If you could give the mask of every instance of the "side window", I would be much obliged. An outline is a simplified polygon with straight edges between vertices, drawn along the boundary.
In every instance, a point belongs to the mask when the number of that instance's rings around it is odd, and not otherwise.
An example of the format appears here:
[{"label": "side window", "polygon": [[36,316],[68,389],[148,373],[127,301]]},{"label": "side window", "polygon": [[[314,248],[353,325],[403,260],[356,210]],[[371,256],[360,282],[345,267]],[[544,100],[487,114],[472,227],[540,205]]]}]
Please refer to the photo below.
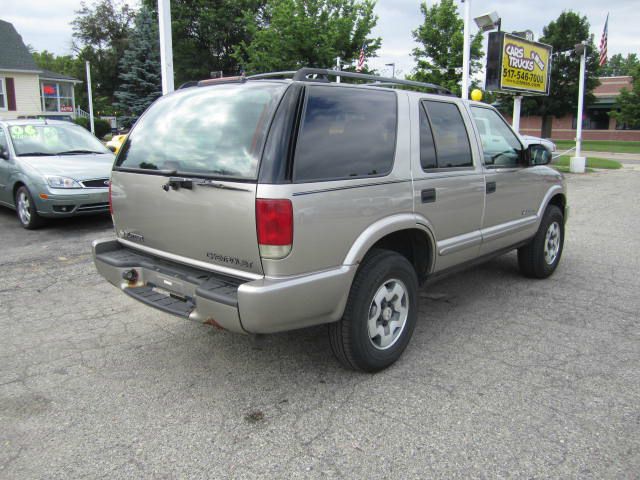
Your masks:
[{"label": "side window", "polygon": [[437,168],[437,163],[435,145],[431,126],[423,104],[420,107],[420,160],[422,169],[424,170]]},{"label": "side window", "polygon": [[457,106],[453,103],[425,100],[421,103],[426,110],[428,119],[432,128],[437,160],[437,168],[456,168],[465,167],[469,168],[473,167],[473,163],[471,149],[468,134],[461,114]]},{"label": "side window", "polygon": [[515,167],[522,166],[522,146],[516,136],[497,112],[491,109],[475,106],[470,109],[479,131],[483,149],[484,161],[485,165],[489,167]]},{"label": "side window", "polygon": [[296,182],[322,181],[384,175],[391,171],[394,157],[396,137],[397,113],[396,93],[392,92],[367,90],[341,87],[310,86],[296,147],[293,176]]},{"label": "side window", "polygon": [[4,132],[0,126],[0,149],[4,151],[8,151],[8,144],[7,139]]}]

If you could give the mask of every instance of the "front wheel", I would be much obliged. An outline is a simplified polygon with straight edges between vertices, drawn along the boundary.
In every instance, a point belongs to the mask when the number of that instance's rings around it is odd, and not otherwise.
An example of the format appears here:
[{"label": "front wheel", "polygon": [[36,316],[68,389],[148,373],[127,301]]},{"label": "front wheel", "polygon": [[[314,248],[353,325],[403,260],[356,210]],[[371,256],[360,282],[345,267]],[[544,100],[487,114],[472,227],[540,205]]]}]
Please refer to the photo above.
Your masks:
[{"label": "front wheel", "polygon": [[343,318],[338,322],[329,325],[329,334],[332,350],[339,361],[347,368],[371,372],[379,371],[391,365],[401,356],[413,333],[417,317],[417,300],[418,282],[414,268],[406,258],[395,252],[384,250],[374,250],[366,256],[357,273],[352,286]]},{"label": "front wheel", "polygon": [[15,203],[17,216],[22,226],[26,229],[35,229],[39,227],[43,224],[43,219],[38,215],[34,201],[29,191],[25,186],[21,186],[16,192]]},{"label": "front wheel", "polygon": [[556,269],[562,255],[564,242],[564,218],[560,209],[554,205],[549,205],[545,211],[538,230],[533,239],[526,245],[518,250],[518,260],[520,269],[523,274],[528,277],[541,279],[549,277]]}]

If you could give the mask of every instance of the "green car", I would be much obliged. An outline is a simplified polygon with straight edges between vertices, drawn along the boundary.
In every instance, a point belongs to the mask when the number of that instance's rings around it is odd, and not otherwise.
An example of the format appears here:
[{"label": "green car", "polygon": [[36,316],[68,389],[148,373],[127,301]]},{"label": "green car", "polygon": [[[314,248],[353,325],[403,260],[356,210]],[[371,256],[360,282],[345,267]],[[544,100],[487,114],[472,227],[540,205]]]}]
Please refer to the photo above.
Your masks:
[{"label": "green car", "polygon": [[45,120],[0,120],[0,204],[16,210],[18,218],[24,228],[33,229],[42,225],[45,218],[51,218],[104,213],[109,212],[109,179],[114,156],[99,140],[84,128],[69,122]]}]

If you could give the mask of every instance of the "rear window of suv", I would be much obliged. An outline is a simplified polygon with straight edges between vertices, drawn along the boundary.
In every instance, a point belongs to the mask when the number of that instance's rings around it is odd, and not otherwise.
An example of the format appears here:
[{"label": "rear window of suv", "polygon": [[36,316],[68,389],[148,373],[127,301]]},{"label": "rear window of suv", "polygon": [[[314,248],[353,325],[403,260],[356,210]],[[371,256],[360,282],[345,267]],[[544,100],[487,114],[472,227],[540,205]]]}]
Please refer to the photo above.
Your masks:
[{"label": "rear window of suv", "polygon": [[342,87],[313,86],[309,89],[297,143],[294,161],[294,182],[322,181],[384,175],[391,171],[395,149],[397,116],[396,94],[392,92]]},{"label": "rear window of suv", "polygon": [[138,169],[174,171],[179,174],[187,174],[244,179],[256,179],[259,161],[269,124],[278,101],[287,85],[282,83],[269,83],[260,81],[241,84],[229,84],[206,87],[196,87],[161,98],[143,115],[131,132],[117,162],[118,167]]}]

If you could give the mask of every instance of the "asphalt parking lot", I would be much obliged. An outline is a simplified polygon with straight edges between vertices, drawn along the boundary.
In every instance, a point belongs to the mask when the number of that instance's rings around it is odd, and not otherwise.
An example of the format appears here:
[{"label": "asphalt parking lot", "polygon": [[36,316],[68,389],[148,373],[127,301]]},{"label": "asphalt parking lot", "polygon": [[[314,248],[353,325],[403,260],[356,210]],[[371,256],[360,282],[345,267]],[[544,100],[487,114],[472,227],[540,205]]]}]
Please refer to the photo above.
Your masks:
[{"label": "asphalt parking lot", "polygon": [[420,319],[410,346],[398,364],[375,376],[344,371],[333,359],[324,327],[267,337],[260,346],[244,338],[169,316],[137,303],[103,281],[95,272],[90,255],[90,240],[111,235],[110,218],[85,218],[56,222],[38,232],[23,231],[11,211],[0,208],[0,479],[162,478],[639,478],[640,466],[640,168],[569,178],[569,199],[572,207],[563,259],[555,276],[543,282],[521,278],[513,253],[424,289],[420,303]]}]

